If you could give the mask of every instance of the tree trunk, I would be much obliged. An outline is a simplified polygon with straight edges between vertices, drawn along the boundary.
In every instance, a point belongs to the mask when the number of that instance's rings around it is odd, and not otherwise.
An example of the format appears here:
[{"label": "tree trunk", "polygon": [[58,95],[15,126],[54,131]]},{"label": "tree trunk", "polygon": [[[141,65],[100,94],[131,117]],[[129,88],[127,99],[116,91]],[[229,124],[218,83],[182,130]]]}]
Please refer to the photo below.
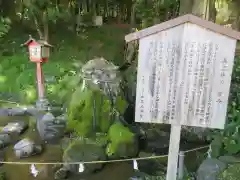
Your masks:
[{"label": "tree trunk", "polygon": [[209,20],[213,22],[216,22],[216,17],[217,13],[215,5],[215,1],[217,0],[209,0]]},{"label": "tree trunk", "polygon": [[89,12],[90,12],[90,5],[89,0],[86,0],[86,11]]},{"label": "tree trunk", "polygon": [[108,3],[107,0],[105,0],[103,10],[104,10],[104,14],[103,12],[105,18],[109,17],[111,11],[109,11]]},{"label": "tree trunk", "polygon": [[240,29],[240,11],[239,6],[240,8],[240,2],[237,0],[235,0],[231,2],[229,6],[231,12],[230,16],[230,20],[232,24],[232,28],[239,31]]},{"label": "tree trunk", "polygon": [[135,16],[136,6],[134,2],[132,5],[131,12],[131,16],[130,23],[132,28],[135,27],[136,23],[135,20]]},{"label": "tree trunk", "polygon": [[195,15],[205,19],[208,19],[207,5],[207,1],[209,0],[204,0],[200,1],[198,0],[194,0],[193,2],[192,13]]},{"label": "tree trunk", "polygon": [[33,19],[34,19],[34,23],[36,28],[36,30],[39,36],[39,39],[44,39],[44,35],[43,34],[40,26],[36,16],[34,16]]},{"label": "tree trunk", "polygon": [[181,0],[180,3],[180,15],[182,15],[186,14],[191,13],[204,19],[209,20],[215,22],[216,18],[216,11],[215,4],[215,0]]},{"label": "tree trunk", "polygon": [[132,7],[134,3],[132,0],[129,0],[127,4],[126,5],[126,12],[127,10],[126,14],[126,18],[129,23],[131,23],[132,13]]},{"label": "tree trunk", "polygon": [[117,7],[117,22],[120,23],[121,23],[121,9],[119,4]]},{"label": "tree trunk", "polygon": [[49,32],[48,19],[48,15],[47,11],[44,11],[43,14],[43,19],[42,17],[43,21],[43,27],[44,37],[43,37],[45,41],[47,41],[48,43],[49,37]]},{"label": "tree trunk", "polygon": [[189,14],[187,13],[192,13],[193,1],[194,0],[180,0],[180,15]]}]

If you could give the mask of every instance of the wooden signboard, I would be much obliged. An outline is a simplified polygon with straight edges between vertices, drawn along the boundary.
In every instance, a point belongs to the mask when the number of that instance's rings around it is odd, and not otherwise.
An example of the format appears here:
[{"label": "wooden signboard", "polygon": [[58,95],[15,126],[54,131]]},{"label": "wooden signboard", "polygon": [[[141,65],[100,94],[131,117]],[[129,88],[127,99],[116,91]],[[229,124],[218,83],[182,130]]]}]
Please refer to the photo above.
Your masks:
[{"label": "wooden signboard", "polygon": [[192,15],[185,15],[180,17],[126,36],[125,39],[128,42],[134,40],[139,39],[139,49],[138,66],[137,85],[136,106],[135,121],[143,123],[157,123],[172,124],[169,151],[167,180],[175,180],[177,172],[177,164],[181,129],[181,125],[223,129],[225,124],[225,120],[227,109],[229,91],[237,38],[240,39],[240,33],[207,21]]}]

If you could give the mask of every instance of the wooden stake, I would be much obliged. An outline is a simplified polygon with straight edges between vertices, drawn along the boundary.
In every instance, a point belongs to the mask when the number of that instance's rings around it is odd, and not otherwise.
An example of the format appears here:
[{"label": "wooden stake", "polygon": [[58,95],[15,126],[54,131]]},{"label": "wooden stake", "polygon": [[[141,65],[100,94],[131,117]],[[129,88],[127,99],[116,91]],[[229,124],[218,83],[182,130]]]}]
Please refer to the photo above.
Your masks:
[{"label": "wooden stake", "polygon": [[181,129],[181,125],[171,125],[170,143],[169,148],[168,158],[168,162],[167,173],[166,180],[177,180],[177,171],[178,161],[179,147],[180,141]]},{"label": "wooden stake", "polygon": [[37,70],[36,68],[37,73],[36,71],[37,77],[37,81],[38,93],[38,97],[39,99],[43,99],[44,97],[44,83],[43,76],[42,67],[40,62],[38,62],[37,64],[36,62]]}]

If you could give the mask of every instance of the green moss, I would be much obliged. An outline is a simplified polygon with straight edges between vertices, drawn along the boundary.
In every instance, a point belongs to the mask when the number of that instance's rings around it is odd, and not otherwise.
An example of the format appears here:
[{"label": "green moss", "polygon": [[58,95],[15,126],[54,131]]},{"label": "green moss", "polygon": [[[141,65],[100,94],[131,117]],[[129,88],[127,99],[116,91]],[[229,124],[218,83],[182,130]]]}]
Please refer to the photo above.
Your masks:
[{"label": "green moss", "polygon": [[36,123],[37,123],[35,118],[33,117],[29,117],[29,128],[32,129],[36,128]]},{"label": "green moss", "polygon": [[[102,92],[98,91],[94,91],[86,87],[83,91],[81,88],[77,88],[73,94],[70,103],[68,111],[68,128],[69,130],[74,129],[77,134],[82,136],[86,136],[90,134],[93,130],[93,120],[94,104],[94,100],[95,98],[96,107],[95,112],[96,112],[95,116],[96,120],[96,127],[98,131],[103,133],[107,133],[110,126],[114,121],[114,119],[111,119],[111,103],[108,97],[104,96]],[[116,101],[116,107],[120,112],[124,112],[127,102],[119,96]]]},{"label": "green moss", "polygon": [[92,130],[92,98],[93,92],[86,89],[82,91],[81,88],[77,88],[75,92],[73,94],[70,103],[68,111],[68,129],[72,129],[75,130],[76,133],[81,136],[85,136],[91,132]]},{"label": "green moss", "polygon": [[6,173],[2,171],[0,173],[0,180],[6,180],[7,178],[6,177]]},{"label": "green moss", "polygon": [[236,163],[236,164],[229,165],[229,167],[221,173],[219,175],[218,180],[239,180],[240,174],[240,163]]},{"label": "green moss", "polygon": [[134,142],[134,134],[126,127],[119,123],[114,123],[110,128],[108,132],[108,137],[111,143],[109,143],[107,148],[106,150],[108,155],[111,156],[111,155],[116,153],[119,148],[122,144],[132,145]]}]

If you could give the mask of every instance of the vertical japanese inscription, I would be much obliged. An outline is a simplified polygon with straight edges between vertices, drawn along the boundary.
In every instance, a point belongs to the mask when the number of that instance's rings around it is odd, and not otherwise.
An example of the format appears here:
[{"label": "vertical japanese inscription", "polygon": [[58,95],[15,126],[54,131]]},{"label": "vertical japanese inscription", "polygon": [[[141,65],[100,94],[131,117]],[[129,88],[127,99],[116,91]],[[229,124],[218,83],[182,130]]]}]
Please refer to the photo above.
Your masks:
[{"label": "vertical japanese inscription", "polygon": [[[145,100],[144,95],[144,87],[141,92],[140,99],[140,106],[139,115],[140,121],[143,121],[144,115],[144,106],[145,108],[144,103],[144,98]],[[144,80],[144,76],[142,76],[141,83],[144,84],[145,84]]]},{"label": "vertical japanese inscription", "polygon": [[213,43],[210,43],[209,45],[209,49],[207,62],[206,71],[206,81],[205,86],[207,90],[206,92],[205,115],[204,113],[205,122],[202,122],[203,125],[209,125],[210,123],[212,114],[211,113],[213,104],[212,100],[213,100],[212,96],[212,92],[215,73],[215,68],[214,68],[217,62],[216,61],[216,55],[218,52],[218,45]]},{"label": "vertical japanese inscription", "polygon": [[198,69],[196,69],[198,72],[198,84],[197,91],[195,95],[196,95],[196,103],[195,116],[198,116],[195,118],[199,118],[200,123],[203,124],[205,123],[204,114],[205,106],[206,105],[201,102],[205,100],[204,86],[205,72],[205,63],[207,58],[208,60],[208,57],[206,57],[207,53],[208,44],[207,43],[203,43],[202,47],[200,51],[201,51],[200,58],[199,58],[200,60],[198,65]]},{"label": "vertical japanese inscription", "polygon": [[194,71],[195,65],[194,67],[193,59],[195,55],[196,51],[195,50],[196,46],[196,42],[193,42],[189,41],[188,43],[187,41],[185,47],[186,45],[187,50],[185,50],[185,53],[188,55],[184,55],[188,58],[184,59],[185,60],[187,64],[186,67],[187,67],[187,71],[185,72],[186,76],[184,78],[186,90],[185,88],[185,104],[186,118],[188,118],[183,120],[187,121],[187,122],[191,120],[193,115],[193,99],[196,87],[194,86],[192,81],[194,81],[193,78]]},{"label": "vertical japanese inscription", "polygon": [[169,123],[169,121],[171,118],[171,109],[172,103],[171,99],[173,90],[172,86],[173,82],[174,66],[174,59],[172,57],[172,46],[170,42],[168,42],[167,47],[167,59],[170,60],[170,64],[168,64],[169,73],[168,76],[168,84],[170,88],[169,89],[167,97],[167,101],[166,116],[165,120]]},{"label": "vertical japanese inscription", "polygon": [[[146,121],[145,116],[144,116],[146,112],[145,107],[145,105],[147,97],[145,97],[146,93],[148,89],[145,87],[146,81],[145,73],[141,73],[140,75],[141,75],[140,79],[139,80],[137,80],[141,82],[137,82],[142,86],[140,89],[137,90],[140,91],[139,96],[139,111],[138,109],[139,114],[138,117],[140,122],[144,122]],[[154,42],[152,41],[149,42],[149,47],[147,51],[147,53],[146,53],[144,58],[147,59],[147,60],[152,58],[153,54],[152,49],[153,51]],[[144,61],[143,64],[143,66],[149,67],[149,63],[148,61]]]},{"label": "vertical japanese inscription", "polygon": [[[220,86],[224,86],[225,82],[224,78],[225,78],[227,70],[228,71],[229,71],[228,67],[228,63],[227,58],[224,57],[222,61],[221,59],[220,66]],[[221,89],[219,89],[217,97],[218,99],[217,98],[217,103],[219,103],[219,104],[223,102],[223,98],[224,94],[221,90],[220,92]]]},{"label": "vertical japanese inscription", "polygon": [[183,124],[200,124],[205,126],[210,124],[210,112],[212,109],[212,86],[214,79],[214,70],[215,72],[214,64],[216,60],[216,54],[218,50],[218,45],[211,42],[196,42],[189,40],[184,43],[183,59],[187,64],[187,69],[188,70],[184,69],[185,76],[181,81],[185,88],[183,92],[184,98],[183,102],[184,104],[183,110],[185,119],[182,120],[187,122]]},{"label": "vertical japanese inscription", "polygon": [[176,107],[177,93],[178,89],[179,69],[180,59],[179,59],[177,51],[179,51],[179,46],[178,42],[174,42],[173,40],[172,45],[172,51],[171,56],[173,60],[174,64],[174,67],[173,67],[175,75],[174,74],[173,90],[172,102],[171,113],[171,120],[176,120],[174,121],[178,120],[176,118]]},{"label": "vertical japanese inscription", "polygon": [[152,118],[153,119],[158,119],[159,117],[160,108],[159,110],[160,99],[161,91],[160,87],[161,79],[162,62],[163,58],[162,56],[163,50],[163,42],[160,40],[157,44],[155,56],[156,57],[155,62],[155,71],[156,76],[154,88],[155,88],[155,92],[153,100]]},{"label": "vertical japanese inscription", "polygon": [[202,106],[204,106],[204,113],[202,118],[205,120],[202,123],[200,119],[200,123],[204,124],[205,125],[210,123],[209,118],[210,113],[210,109],[212,105],[212,101],[211,92],[212,86],[211,88],[210,83],[213,81],[210,81],[212,74],[211,76],[212,68],[211,70],[212,65],[213,53],[214,47],[212,42],[210,42],[208,47],[207,60],[205,68],[205,75],[203,83],[203,89],[204,97],[202,101]]}]

